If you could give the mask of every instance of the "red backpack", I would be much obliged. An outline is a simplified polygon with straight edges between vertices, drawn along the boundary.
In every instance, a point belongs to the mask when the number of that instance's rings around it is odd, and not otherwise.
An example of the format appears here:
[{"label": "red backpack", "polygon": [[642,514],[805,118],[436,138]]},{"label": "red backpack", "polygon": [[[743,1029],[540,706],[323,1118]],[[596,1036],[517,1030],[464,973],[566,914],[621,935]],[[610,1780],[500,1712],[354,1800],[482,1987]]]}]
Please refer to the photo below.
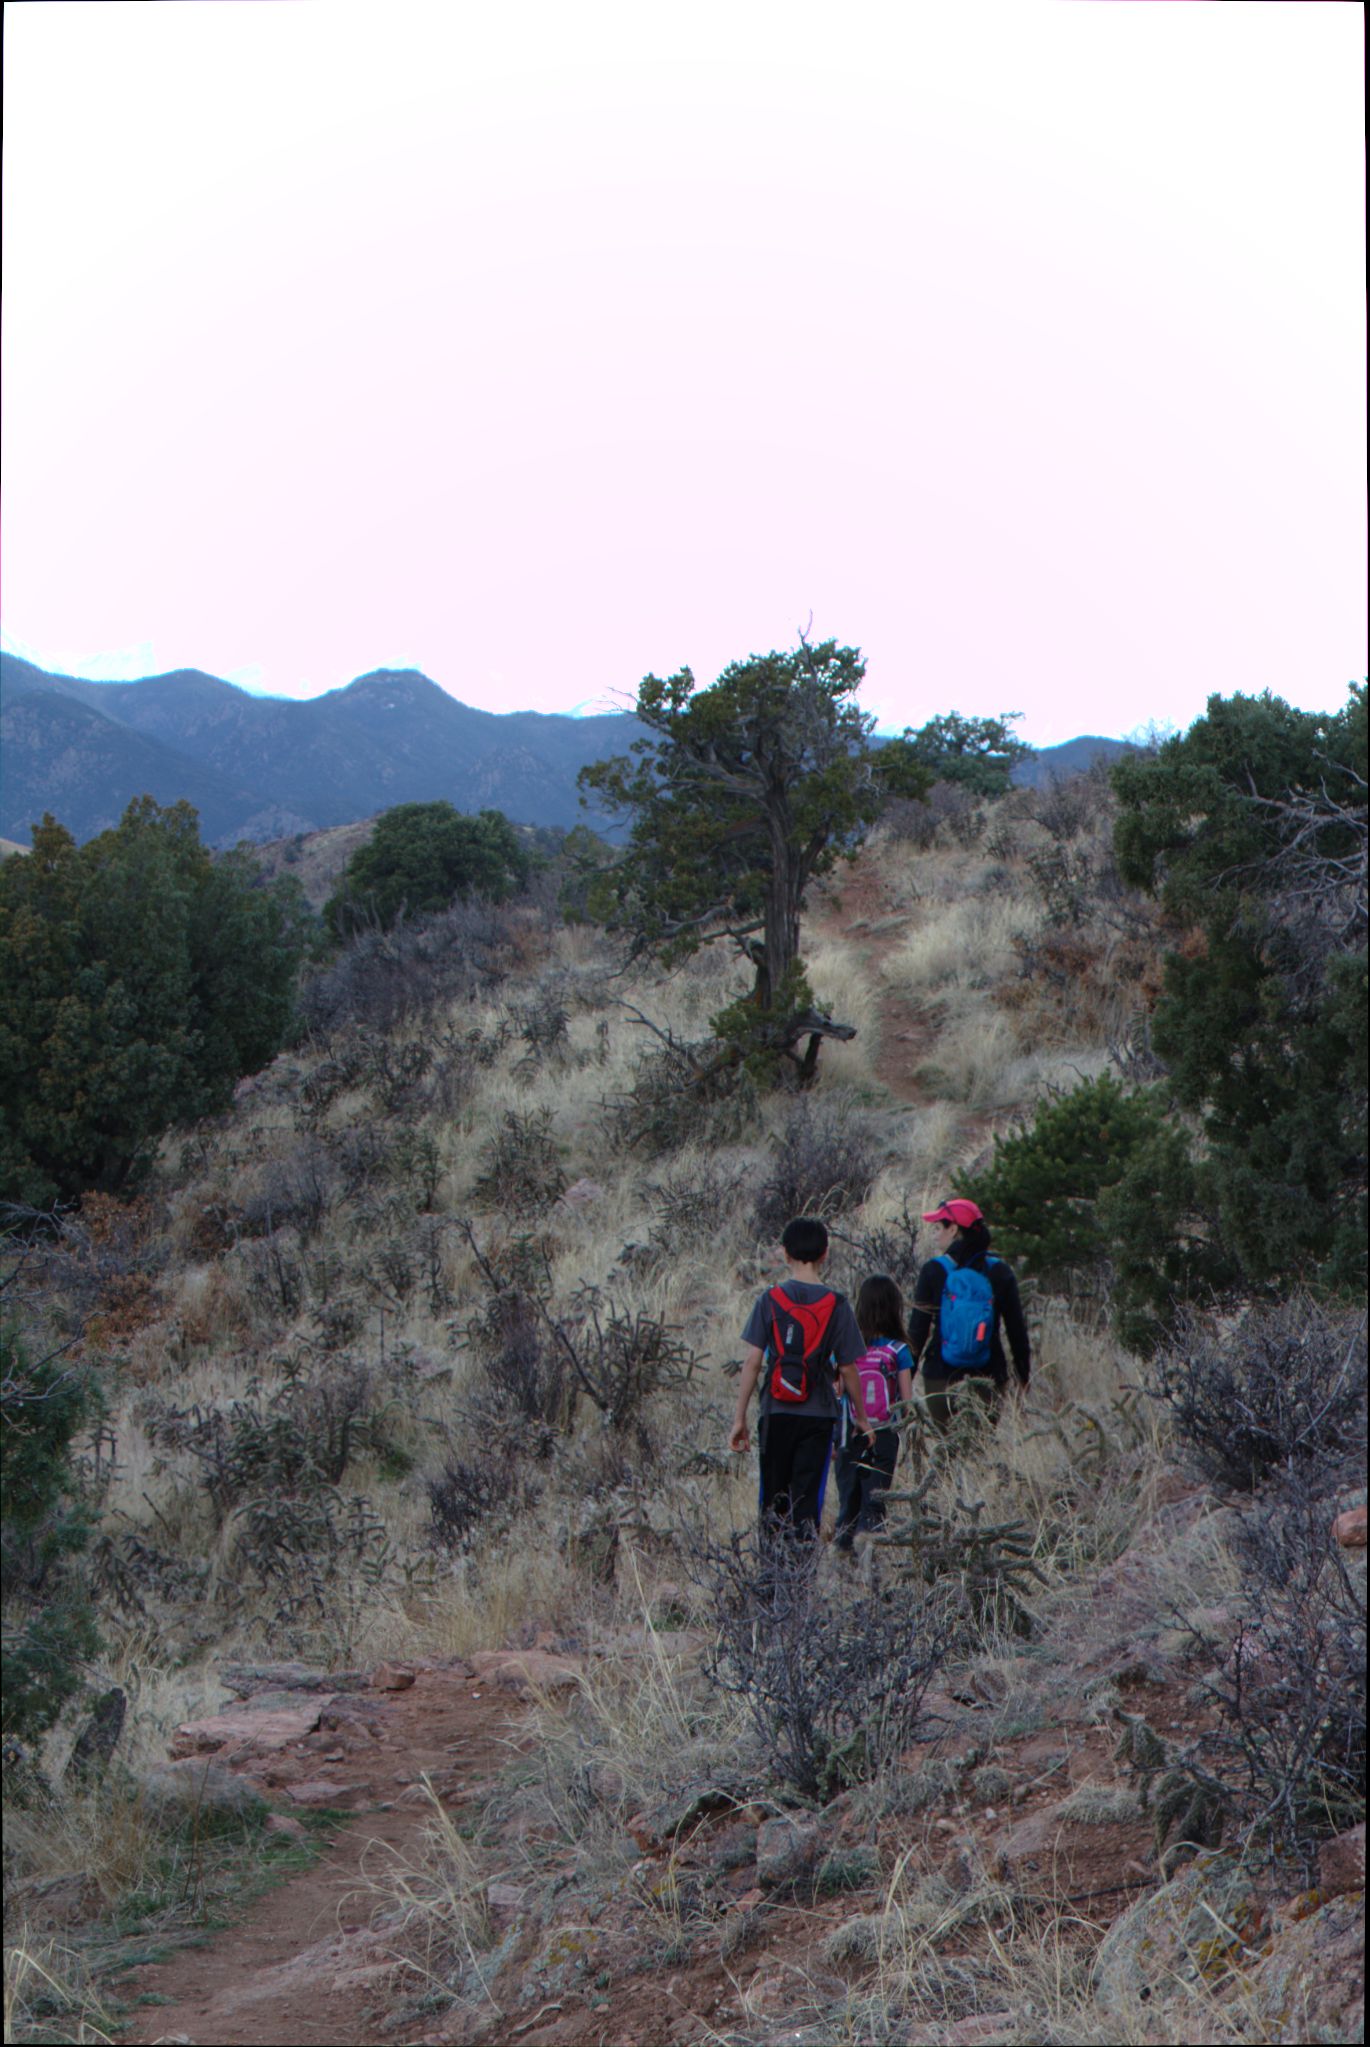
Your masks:
[{"label": "red backpack", "polygon": [[773,1363],[770,1380],[770,1394],[776,1402],[801,1403],[810,1396],[810,1366],[821,1357],[838,1296],[828,1292],[812,1303],[797,1303],[780,1286],[770,1289],[768,1296],[771,1310]]}]

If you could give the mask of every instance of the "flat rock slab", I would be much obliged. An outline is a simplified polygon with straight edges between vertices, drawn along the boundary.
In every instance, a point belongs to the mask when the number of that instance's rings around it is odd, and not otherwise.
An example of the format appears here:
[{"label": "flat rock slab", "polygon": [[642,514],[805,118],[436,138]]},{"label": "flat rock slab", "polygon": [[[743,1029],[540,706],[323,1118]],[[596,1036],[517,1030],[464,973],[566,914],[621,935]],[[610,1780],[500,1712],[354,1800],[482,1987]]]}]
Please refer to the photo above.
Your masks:
[{"label": "flat rock slab", "polygon": [[316,1778],[284,1787],[285,1795],[296,1805],[307,1807],[329,1807],[338,1805],[367,1787],[357,1784],[346,1785]]},{"label": "flat rock slab", "polygon": [[142,1804],[156,1818],[178,1819],[196,1811],[241,1819],[266,1812],[266,1801],[253,1783],[207,1757],[199,1757],[152,1766],[141,1774],[137,1783]]},{"label": "flat rock slab", "polygon": [[317,1692],[328,1693],[365,1690],[368,1683],[367,1673],[360,1670],[324,1672],[301,1663],[287,1662],[258,1664],[232,1663],[221,1666],[221,1680],[225,1687],[243,1697],[264,1691]]},{"label": "flat rock slab", "polygon": [[276,1753],[312,1733],[319,1723],[322,1709],[332,1701],[321,1696],[306,1706],[273,1710],[242,1708],[180,1725],[172,1738],[172,1755],[177,1758],[210,1752],[239,1760]]},{"label": "flat rock slab", "polygon": [[581,1668],[576,1660],[550,1652],[534,1649],[523,1651],[476,1651],[467,1660],[473,1681],[526,1695],[540,1691],[553,1692],[574,1689],[581,1682]]}]

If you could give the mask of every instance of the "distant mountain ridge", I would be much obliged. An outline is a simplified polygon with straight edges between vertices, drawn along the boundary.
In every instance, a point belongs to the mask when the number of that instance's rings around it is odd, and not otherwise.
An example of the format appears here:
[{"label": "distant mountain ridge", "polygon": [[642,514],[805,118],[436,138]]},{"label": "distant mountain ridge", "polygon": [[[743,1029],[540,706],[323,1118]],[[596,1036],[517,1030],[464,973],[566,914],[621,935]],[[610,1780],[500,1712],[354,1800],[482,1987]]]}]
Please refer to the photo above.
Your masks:
[{"label": "distant mountain ridge", "polygon": [[464,811],[496,807],[518,822],[543,825],[606,824],[606,819],[580,806],[575,777],[583,765],[625,748],[642,730],[628,712],[584,717],[529,712],[493,713],[466,706],[420,672],[379,670],[308,701],[259,697],[199,670],[186,670],[126,683],[101,683],[47,672],[8,653],[0,654],[0,835],[28,842],[30,825],[49,809],[82,841],[116,823],[130,799],[146,792],[165,804],[184,797],[198,808],[205,841],[222,847],[244,839],[261,842],[351,822],[403,802],[445,798]]},{"label": "distant mountain ridge", "polygon": [[[118,822],[129,800],[146,793],[165,805],[183,798],[197,807],[205,842],[222,848],[246,840],[261,843],[351,823],[400,803],[445,798],[465,812],[497,807],[518,823],[569,828],[579,822],[613,830],[604,814],[580,806],[575,777],[582,766],[626,749],[644,731],[632,714],[491,713],[465,705],[417,670],[378,670],[308,701],[261,697],[199,670],[185,670],[118,684],[50,673],[7,652],[0,655],[0,836],[28,845],[31,825],[49,810],[82,842]],[[1017,780],[1034,783],[1126,750],[1124,742],[1085,736],[1042,751],[1020,767]]]}]

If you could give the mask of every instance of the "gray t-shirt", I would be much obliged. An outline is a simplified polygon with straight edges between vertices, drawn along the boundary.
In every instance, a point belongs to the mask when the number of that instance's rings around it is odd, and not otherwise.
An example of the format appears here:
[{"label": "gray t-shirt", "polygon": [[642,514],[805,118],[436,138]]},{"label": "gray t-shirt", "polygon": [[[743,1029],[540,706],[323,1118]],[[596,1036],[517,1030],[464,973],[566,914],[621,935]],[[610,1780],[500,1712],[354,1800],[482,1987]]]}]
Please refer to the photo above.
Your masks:
[{"label": "gray t-shirt", "polygon": [[[770,1356],[762,1369],[760,1415],[780,1413],[798,1417],[836,1420],[839,1410],[838,1394],[833,1381],[833,1367],[855,1362],[867,1350],[848,1300],[838,1293],[827,1331],[827,1358],[811,1364],[809,1395],[803,1402],[775,1401],[770,1392]],[[742,1343],[770,1352],[773,1346],[772,1308],[768,1291],[757,1299],[742,1333]],[[782,1290],[799,1305],[814,1303],[835,1290],[816,1284],[787,1279]]]}]

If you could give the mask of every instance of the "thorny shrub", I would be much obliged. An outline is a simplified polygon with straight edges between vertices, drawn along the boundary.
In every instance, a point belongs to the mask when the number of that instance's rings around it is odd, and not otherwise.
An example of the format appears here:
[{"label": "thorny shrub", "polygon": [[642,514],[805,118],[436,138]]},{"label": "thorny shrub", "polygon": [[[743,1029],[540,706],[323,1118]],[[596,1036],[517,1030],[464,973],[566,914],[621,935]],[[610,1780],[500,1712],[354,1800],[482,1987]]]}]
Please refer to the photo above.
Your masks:
[{"label": "thorny shrub", "polygon": [[806,1097],[793,1104],[776,1139],[770,1168],[760,1190],[756,1213],[756,1227],[763,1233],[779,1232],[791,1218],[807,1215],[829,1218],[861,1204],[881,1167],[881,1148],[870,1123],[844,1102],[817,1101]]},{"label": "thorny shrub", "polygon": [[137,1415],[152,1447],[182,1453],[192,1460],[218,1526],[242,1503],[268,1495],[303,1495],[337,1485],[355,1454],[385,1449],[385,1409],[378,1404],[374,1375],[366,1364],[331,1362],[323,1376],[311,1377],[299,1359],[286,1360],[282,1382],[269,1392],[254,1378],[243,1397],[225,1408],[179,1407],[156,1393],[146,1396]]},{"label": "thorny shrub", "polygon": [[1190,1310],[1178,1316],[1170,1342],[1149,1365],[1148,1392],[1168,1407],[1178,1437],[1190,1462],[1206,1478],[1234,1491],[1252,1492],[1276,1469],[1321,1468],[1364,1437],[1367,1378],[1365,1315],[1330,1309],[1301,1293],[1277,1305],[1252,1304],[1235,1326],[1225,1332]]},{"label": "thorny shrub", "polygon": [[651,1191],[656,1210],[649,1235],[650,1246],[665,1261],[676,1262],[692,1251],[717,1243],[721,1229],[739,1197],[747,1179],[744,1168],[728,1168],[715,1160],[705,1159],[678,1168]]},{"label": "thorny shrub", "polygon": [[545,1062],[562,1065],[570,1056],[570,1013],[562,996],[553,989],[544,989],[532,1002],[525,1005],[510,1005],[510,1021],[525,1049],[519,1063],[526,1070],[535,1070]]},{"label": "thorny shrub", "polygon": [[579,1288],[565,1309],[555,1309],[551,1302],[552,1278],[546,1246],[531,1236],[520,1237],[496,1255],[482,1250],[469,1221],[460,1224],[484,1285],[487,1300],[467,1324],[467,1342],[484,1367],[488,1390],[528,1422],[541,1425],[543,1455],[550,1451],[553,1434],[569,1425],[576,1394],[586,1395],[614,1429],[634,1429],[644,1450],[648,1447],[643,1410],[654,1393],[686,1387],[700,1360],[675,1330],[645,1308],[631,1309],[605,1290],[588,1285]]},{"label": "thorny shrub", "polygon": [[517,1237],[496,1251],[482,1251],[469,1220],[458,1223],[474,1258],[484,1297],[465,1324],[465,1343],[480,1370],[464,1399],[464,1411],[478,1438],[485,1444],[517,1444],[522,1459],[545,1460],[570,1422],[575,1396],[568,1358],[558,1342],[544,1301],[552,1285],[547,1247],[530,1234]]},{"label": "thorny shrub", "polygon": [[553,1131],[553,1117],[550,1108],[526,1112],[508,1111],[482,1151],[482,1169],[473,1190],[485,1206],[504,1214],[524,1219],[544,1212],[554,1204],[568,1184]]},{"label": "thorny shrub", "polygon": [[955,1617],[942,1587],[917,1585],[892,1587],[878,1600],[853,1599],[850,1585],[834,1583],[811,1545],[783,1533],[763,1535],[751,1530],[720,1545],[698,1534],[688,1539],[687,1568],[706,1596],[717,1635],[704,1667],[713,1684],[744,1701],[763,1760],[778,1779],[804,1796],[829,1799],[845,1786],[870,1778],[891,1762],[919,1732],[925,1695],[955,1644]]},{"label": "thorny shrub", "polygon": [[511,1439],[483,1441],[474,1459],[449,1453],[439,1476],[426,1479],[432,1541],[452,1555],[467,1551],[477,1538],[507,1527],[514,1515],[530,1504],[529,1465],[523,1447]]}]

